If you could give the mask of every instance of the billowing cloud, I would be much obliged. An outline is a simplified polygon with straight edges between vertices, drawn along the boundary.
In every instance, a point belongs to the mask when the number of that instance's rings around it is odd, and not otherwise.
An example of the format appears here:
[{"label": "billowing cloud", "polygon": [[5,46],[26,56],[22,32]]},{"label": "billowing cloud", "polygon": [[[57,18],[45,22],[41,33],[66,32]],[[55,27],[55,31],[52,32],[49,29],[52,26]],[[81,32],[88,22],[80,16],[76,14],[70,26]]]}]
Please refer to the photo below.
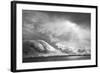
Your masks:
[{"label": "billowing cloud", "polygon": [[[37,38],[40,39],[44,39],[46,42],[47,40],[51,43],[56,43],[55,45],[61,44],[65,46],[66,47],[70,47],[75,49],[80,48],[85,48],[90,49],[90,44],[91,40],[90,35],[91,35],[90,26],[90,14],[78,13],[72,13],[54,12],[37,11],[23,10],[23,37],[26,39],[24,40]],[[78,15],[81,18],[77,18]],[[87,19],[84,18],[87,17]],[[84,19],[83,21],[81,20]],[[73,16],[74,14],[74,18]]]}]

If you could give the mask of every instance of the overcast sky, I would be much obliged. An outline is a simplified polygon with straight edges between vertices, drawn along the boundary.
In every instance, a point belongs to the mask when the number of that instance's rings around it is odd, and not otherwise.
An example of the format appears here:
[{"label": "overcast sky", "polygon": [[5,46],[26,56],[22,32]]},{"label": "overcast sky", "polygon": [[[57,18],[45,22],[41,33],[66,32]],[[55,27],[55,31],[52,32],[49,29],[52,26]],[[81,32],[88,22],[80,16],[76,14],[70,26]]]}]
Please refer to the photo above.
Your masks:
[{"label": "overcast sky", "polygon": [[91,15],[88,13],[83,13],[67,12],[59,12],[45,11],[41,11],[27,10],[23,10],[23,14],[22,12],[23,18],[23,38],[26,40],[31,39],[35,40],[33,39],[42,39],[46,41],[48,41],[52,43],[52,42],[61,43],[66,45],[67,44],[68,46],[77,47],[83,46],[89,48],[90,48],[90,34],[91,30],[90,32],[91,27],[90,29],[91,24],[90,21]]}]

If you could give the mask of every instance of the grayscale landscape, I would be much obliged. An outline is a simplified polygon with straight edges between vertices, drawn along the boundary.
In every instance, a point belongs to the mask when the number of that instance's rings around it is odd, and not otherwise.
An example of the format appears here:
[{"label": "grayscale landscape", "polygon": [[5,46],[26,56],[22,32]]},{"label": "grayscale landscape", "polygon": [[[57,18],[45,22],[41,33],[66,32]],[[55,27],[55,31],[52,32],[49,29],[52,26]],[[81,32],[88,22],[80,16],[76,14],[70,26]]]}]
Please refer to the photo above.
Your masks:
[{"label": "grayscale landscape", "polygon": [[22,50],[23,58],[23,62],[36,62],[53,61],[57,61],[78,60],[84,60],[91,59],[91,22],[91,15],[88,13],[84,13],[68,12],[44,11],[27,10],[23,10],[22,13],[22,38],[23,52]]}]

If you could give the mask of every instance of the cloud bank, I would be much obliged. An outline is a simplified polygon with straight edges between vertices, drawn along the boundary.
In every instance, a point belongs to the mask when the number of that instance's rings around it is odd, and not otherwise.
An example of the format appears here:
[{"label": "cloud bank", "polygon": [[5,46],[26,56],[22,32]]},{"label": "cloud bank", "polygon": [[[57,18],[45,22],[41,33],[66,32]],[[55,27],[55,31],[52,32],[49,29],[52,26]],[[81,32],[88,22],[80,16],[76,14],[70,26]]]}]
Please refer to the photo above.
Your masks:
[{"label": "cloud bank", "polygon": [[53,12],[39,11],[23,10],[23,36],[24,40],[33,39],[40,39],[40,40],[42,39],[49,42],[50,43],[55,43],[55,46],[59,47],[60,46],[69,47],[73,49],[74,50],[76,50],[78,48],[83,48],[90,49],[91,43],[90,45],[91,40],[90,35],[91,37],[90,24],[90,14],[80,13],[73,13]]}]

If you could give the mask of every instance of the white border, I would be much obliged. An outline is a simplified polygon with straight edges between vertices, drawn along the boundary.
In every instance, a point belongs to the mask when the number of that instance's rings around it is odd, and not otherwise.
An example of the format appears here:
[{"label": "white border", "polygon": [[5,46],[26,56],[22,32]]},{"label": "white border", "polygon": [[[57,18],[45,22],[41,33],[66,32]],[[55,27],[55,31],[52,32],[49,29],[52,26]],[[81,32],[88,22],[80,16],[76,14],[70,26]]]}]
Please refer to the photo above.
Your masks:
[{"label": "white border", "polygon": [[[67,7],[54,6],[40,5],[36,5],[32,4],[34,5],[22,4],[17,4],[17,25],[16,23],[17,29],[17,45],[16,49],[17,59],[16,57],[17,61],[17,70],[28,69],[34,69],[45,68],[60,67],[65,67],[78,66],[93,65],[97,64],[96,63],[95,61],[96,57],[96,50],[95,46],[96,48],[95,42],[96,44],[95,39],[96,38],[95,35],[96,35],[95,31],[96,25],[95,27],[96,23],[96,19],[95,21],[96,17],[95,19],[96,15],[95,17],[96,10],[94,8],[90,8],[74,7],[69,7],[65,6]],[[77,60],[73,61],[66,61],[50,62],[41,62],[35,63],[37,62],[33,63],[22,63],[22,9],[29,10],[36,10],[55,11],[70,12],[78,12],[87,13],[91,13],[91,37],[92,35],[91,40],[91,49],[92,47],[91,52],[91,60],[83,60],[75,61]]]}]

